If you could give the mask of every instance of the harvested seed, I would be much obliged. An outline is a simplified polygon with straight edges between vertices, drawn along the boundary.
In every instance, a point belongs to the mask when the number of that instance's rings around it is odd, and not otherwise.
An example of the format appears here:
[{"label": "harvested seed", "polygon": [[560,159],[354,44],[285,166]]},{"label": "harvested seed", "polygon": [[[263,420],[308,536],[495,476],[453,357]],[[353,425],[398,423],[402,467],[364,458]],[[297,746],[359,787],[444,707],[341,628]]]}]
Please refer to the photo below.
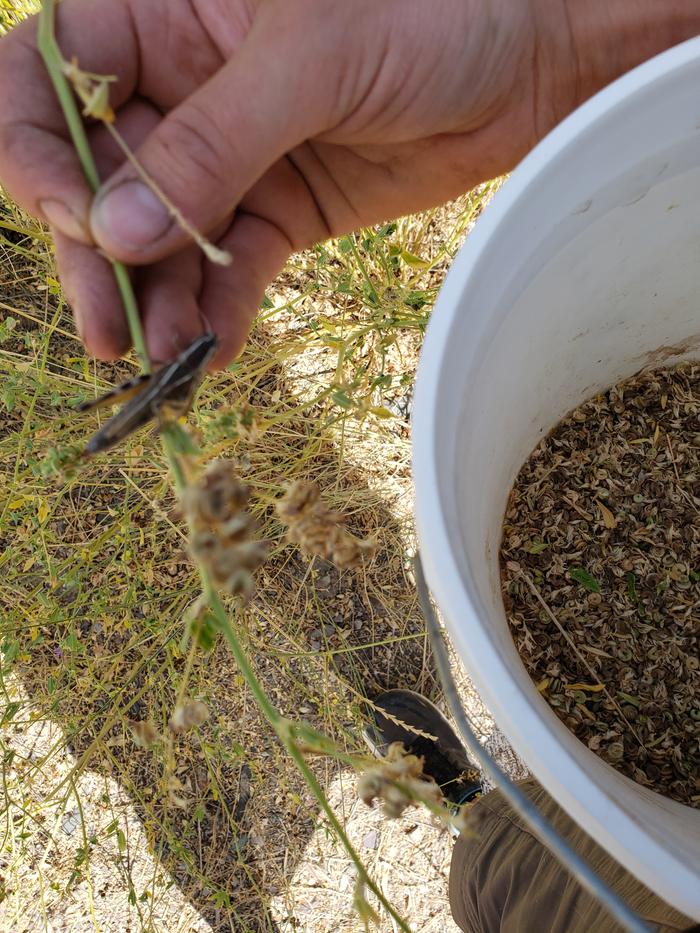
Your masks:
[{"label": "harvested seed", "polygon": [[673,368],[640,374],[585,402],[561,422],[533,451],[518,475],[506,508],[500,557],[503,600],[515,644],[539,691],[575,735],[610,765],[644,786],[691,806],[700,807],[700,645],[700,363],[687,363]]}]

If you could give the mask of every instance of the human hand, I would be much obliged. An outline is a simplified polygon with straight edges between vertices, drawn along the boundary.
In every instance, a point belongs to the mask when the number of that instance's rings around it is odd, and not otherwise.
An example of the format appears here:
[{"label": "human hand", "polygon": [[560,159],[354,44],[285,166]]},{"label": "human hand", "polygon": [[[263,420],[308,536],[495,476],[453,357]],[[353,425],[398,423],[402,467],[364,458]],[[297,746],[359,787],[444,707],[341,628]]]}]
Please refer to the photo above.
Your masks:
[{"label": "human hand", "polygon": [[696,0],[620,0],[612,13],[608,0],[569,6],[566,0],[290,0],[64,0],[57,8],[57,39],[65,59],[75,56],[83,70],[119,76],[110,93],[119,129],[146,170],[191,223],[234,255],[230,267],[210,265],[140,181],[101,125],[88,129],[104,183],[94,199],[83,177],[52,88],[36,49],[36,19],[28,20],[0,42],[0,181],[21,205],[51,224],[62,282],[88,350],[109,359],[126,351],[130,340],[108,261],[97,250],[131,265],[150,352],[156,360],[169,359],[202,329],[200,310],[221,339],[216,365],[223,366],[239,352],[265,289],[290,254],[327,237],[440,203],[511,168],[545,132],[590,93],[635,63],[697,30]]}]

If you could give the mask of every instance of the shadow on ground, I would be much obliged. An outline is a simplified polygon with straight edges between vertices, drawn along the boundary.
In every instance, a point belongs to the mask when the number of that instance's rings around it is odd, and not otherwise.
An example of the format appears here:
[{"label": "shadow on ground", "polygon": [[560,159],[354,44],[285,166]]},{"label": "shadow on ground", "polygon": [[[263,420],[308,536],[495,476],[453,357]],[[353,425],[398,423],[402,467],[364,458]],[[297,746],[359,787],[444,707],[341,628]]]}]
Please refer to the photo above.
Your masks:
[{"label": "shadow on ground", "polygon": [[[172,502],[154,461],[159,457],[154,439],[141,437],[130,447],[125,461],[118,456],[92,463],[88,471],[56,495],[47,524],[48,558],[29,565],[18,527],[7,531],[4,542],[17,569],[13,591],[27,601],[19,614],[16,605],[6,605],[8,615],[26,621],[17,627],[15,665],[32,706],[60,726],[81,769],[111,776],[128,793],[152,850],[196,911],[217,931],[270,931],[278,929],[267,906],[269,899],[283,891],[318,821],[317,807],[259,713],[228,650],[218,641],[208,653],[199,651],[191,664],[181,644],[183,612],[197,594],[196,578],[184,552],[181,532],[169,513]],[[219,379],[200,404],[198,425],[206,443],[218,434],[214,452],[235,457],[259,504],[261,526],[274,542],[272,557],[259,576],[257,592],[248,610],[233,609],[260,681],[283,714],[303,718],[334,737],[343,749],[364,750],[360,736],[364,697],[372,698],[384,688],[407,686],[434,697],[438,690],[422,620],[406,564],[407,528],[376,490],[369,488],[361,468],[348,463],[324,426],[322,410],[300,411],[298,385],[290,386],[279,366],[269,364],[247,385]],[[378,534],[380,544],[376,557],[361,571],[340,571],[318,558],[311,562],[284,541],[269,500],[279,493],[279,477],[293,475],[317,479],[357,534]],[[204,698],[212,714],[201,729],[169,741],[166,724],[185,677],[188,695]],[[130,722],[152,721],[163,738],[150,749],[136,746]],[[320,758],[312,764],[325,787],[339,773],[337,764]],[[23,429],[24,417],[8,422],[2,445],[9,451]],[[64,421],[42,396],[34,417]],[[247,415],[238,419],[231,438],[222,429],[229,409]],[[59,340],[51,355],[56,375],[68,350]],[[132,904],[142,912],[148,892],[131,890]],[[66,888],[85,882],[84,870],[78,864]],[[129,885],[129,855],[119,843],[127,889]],[[26,624],[27,613],[40,613],[34,625]]]}]

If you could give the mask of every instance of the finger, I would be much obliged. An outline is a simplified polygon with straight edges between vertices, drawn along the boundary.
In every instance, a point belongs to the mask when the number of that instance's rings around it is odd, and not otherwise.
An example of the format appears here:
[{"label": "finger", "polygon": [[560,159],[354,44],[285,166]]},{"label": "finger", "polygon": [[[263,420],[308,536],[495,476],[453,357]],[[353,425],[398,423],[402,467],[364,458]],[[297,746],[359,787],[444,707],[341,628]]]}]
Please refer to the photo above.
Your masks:
[{"label": "finger", "polygon": [[199,310],[198,298],[202,282],[202,259],[196,246],[189,246],[175,255],[136,272],[139,305],[144,324],[145,336],[149,354],[154,362],[161,362],[172,359],[206,329]]},{"label": "finger", "polygon": [[[52,227],[56,248],[56,257],[60,279],[72,309],[78,330],[89,352],[98,358],[113,359],[123,356],[130,344],[122,302],[115,284],[111,264],[94,250]],[[162,117],[151,104],[137,99],[129,102],[120,112],[119,127],[121,133],[130,145],[136,145],[144,139]],[[99,170],[106,174],[123,162],[123,154],[105,127],[99,124],[90,128],[89,141]]]},{"label": "finger", "polygon": [[[37,17],[31,17],[0,41],[0,179],[11,196],[27,210],[49,221],[53,227],[68,236],[87,243],[91,241],[88,217],[92,194],[82,172],[51,82],[37,49]],[[57,9],[57,35],[59,44],[66,59],[75,54],[83,68],[95,62],[95,70],[119,75],[120,80],[111,88],[111,99],[117,104],[129,97],[136,83],[138,59],[134,34],[124,0],[102,3],[91,0],[64,0]]]},{"label": "finger", "polygon": [[73,312],[78,331],[89,353],[99,358],[108,360],[120,358],[129,348],[131,341],[121,301],[110,263],[94,249],[52,229],[59,275],[64,293]]},{"label": "finger", "polygon": [[219,339],[219,350],[210,367],[211,371],[223,368],[239,354],[245,343],[249,330],[262,301],[266,287],[279,274],[291,251],[289,240],[273,223],[251,214],[240,213],[235,218],[229,232],[219,240],[218,245],[234,254],[237,260],[229,266],[215,266],[207,263],[199,303],[202,313]]},{"label": "finger", "polygon": [[[316,55],[328,59],[324,30],[301,28],[294,7],[275,3],[262,8],[269,14],[252,28],[248,38],[228,63],[166,117],[135,154],[142,166],[189,222],[202,231],[209,231],[234,209],[241,197],[275,161],[303,140],[325,128],[336,105],[332,83],[317,80],[307,63]],[[93,237],[108,254],[128,263],[146,264],[179,250],[189,238],[154,193],[139,179],[133,166],[127,163],[101,188],[91,211]]]},{"label": "finger", "polygon": [[[130,344],[122,302],[114,282],[114,276],[110,264],[94,250],[52,227],[56,245],[56,254],[59,276],[73,311],[77,328],[89,352],[99,358],[114,359],[125,353]],[[135,100],[129,102],[121,111],[119,121],[120,131],[130,145],[138,145],[160,119],[160,113],[145,101]],[[101,172],[110,172],[123,161],[123,154],[103,125],[96,125],[89,130],[90,144]]]}]

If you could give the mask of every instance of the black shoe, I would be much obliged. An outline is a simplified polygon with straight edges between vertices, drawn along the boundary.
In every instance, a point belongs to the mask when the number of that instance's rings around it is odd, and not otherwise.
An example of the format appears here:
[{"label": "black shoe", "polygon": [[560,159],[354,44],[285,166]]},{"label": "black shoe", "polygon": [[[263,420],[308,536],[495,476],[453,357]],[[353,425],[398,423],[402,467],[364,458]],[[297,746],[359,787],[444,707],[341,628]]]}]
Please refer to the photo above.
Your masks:
[{"label": "black shoe", "polygon": [[441,788],[447,800],[460,804],[472,799],[482,791],[478,770],[470,761],[457,733],[437,707],[422,695],[409,690],[394,689],[383,693],[373,701],[376,708],[373,712],[374,723],[365,730],[365,738],[373,752],[379,757],[384,757],[389,746],[396,741],[402,743],[409,752],[424,759],[424,773],[433,778]]}]

